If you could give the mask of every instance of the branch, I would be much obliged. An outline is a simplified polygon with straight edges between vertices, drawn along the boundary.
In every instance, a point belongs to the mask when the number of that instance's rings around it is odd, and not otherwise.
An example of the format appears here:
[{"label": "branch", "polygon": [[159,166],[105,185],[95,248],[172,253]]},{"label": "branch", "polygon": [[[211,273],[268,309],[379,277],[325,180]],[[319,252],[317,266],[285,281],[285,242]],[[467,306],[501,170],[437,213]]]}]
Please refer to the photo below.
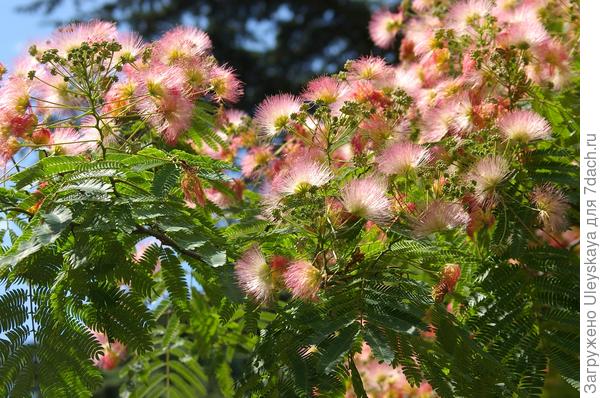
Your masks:
[{"label": "branch", "polygon": [[144,226],[138,225],[135,232],[149,235],[155,237],[163,243],[174,248],[179,252],[192,258],[205,263],[205,260],[197,253],[191,250],[186,249],[181,247],[177,242],[164,233],[159,231],[152,230],[152,229]]}]

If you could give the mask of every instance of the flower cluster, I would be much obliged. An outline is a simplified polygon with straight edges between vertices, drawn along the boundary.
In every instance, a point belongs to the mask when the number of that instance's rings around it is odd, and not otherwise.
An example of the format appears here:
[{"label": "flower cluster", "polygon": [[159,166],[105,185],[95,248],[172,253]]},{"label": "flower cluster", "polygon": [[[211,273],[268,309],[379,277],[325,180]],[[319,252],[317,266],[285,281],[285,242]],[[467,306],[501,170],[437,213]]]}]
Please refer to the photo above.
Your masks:
[{"label": "flower cluster", "polygon": [[[438,397],[430,384],[424,381],[418,386],[412,386],[408,381],[400,368],[395,368],[379,361],[373,356],[371,348],[368,344],[363,343],[362,350],[354,356],[354,361],[362,379],[365,391],[369,397],[375,398],[394,397],[421,398],[433,398]],[[345,396],[347,398],[354,398],[358,396],[350,387]]]},{"label": "flower cluster", "polygon": [[[289,257],[307,259],[291,263],[285,276],[273,279],[273,270],[261,256],[260,266],[249,267],[243,257],[238,263],[240,285],[247,293],[262,300],[284,285],[296,296],[314,300],[318,282],[350,270],[354,262],[349,249],[341,256],[344,233],[357,227],[378,232],[369,236],[383,242],[391,236],[390,230],[401,230],[411,239],[431,239],[437,234],[465,234],[475,243],[496,227],[496,212],[510,204],[518,179],[525,178],[529,155],[554,140],[551,124],[531,106],[535,90],[560,90],[570,83],[568,42],[572,39],[567,11],[548,0],[497,2],[482,0],[457,1],[413,2],[410,13],[404,6],[394,12],[383,10],[374,14],[369,28],[374,43],[387,49],[400,35],[399,64],[391,65],[382,58],[367,56],[347,62],[343,71],[331,76],[321,76],[309,82],[301,95],[280,94],[269,97],[258,106],[254,119],[238,118],[228,130],[231,143],[228,156],[241,159],[242,176],[261,189],[264,218],[274,223],[304,230],[318,242],[333,242],[325,249],[302,248],[296,253],[284,253]],[[534,187],[529,180],[524,197],[537,217],[536,228],[545,235],[559,234],[569,227],[567,198],[551,183]],[[444,281],[433,294],[438,301],[454,289],[457,278],[444,277]],[[564,29],[551,28],[561,24]]]},{"label": "flower cluster", "polygon": [[[57,29],[48,39],[32,44],[27,55],[20,56],[0,88],[0,161],[3,165],[23,147],[39,148],[49,154],[82,154],[111,146],[120,147],[140,137],[146,131],[155,131],[167,144],[176,145],[180,136],[192,126],[196,101],[235,102],[242,93],[241,84],[230,67],[218,64],[211,54],[211,42],[206,33],[195,28],[177,27],[167,32],[155,42],[146,43],[135,33],[119,32],[113,23],[94,21],[68,25]],[[144,122],[146,128],[133,124],[137,120]]]}]

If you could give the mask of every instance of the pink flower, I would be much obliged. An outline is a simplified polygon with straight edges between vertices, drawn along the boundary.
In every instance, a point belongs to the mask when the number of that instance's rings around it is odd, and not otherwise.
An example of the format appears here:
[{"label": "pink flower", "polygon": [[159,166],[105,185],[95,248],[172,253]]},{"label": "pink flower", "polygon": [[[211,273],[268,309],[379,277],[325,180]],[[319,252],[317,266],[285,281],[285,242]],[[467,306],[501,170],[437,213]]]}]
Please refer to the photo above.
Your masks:
[{"label": "pink flower", "polygon": [[389,222],[391,218],[390,206],[390,202],[386,195],[387,187],[383,180],[373,176],[352,180],[345,185],[341,191],[341,201],[347,211],[356,216],[382,224]]},{"label": "pink flower", "polygon": [[236,76],[232,68],[223,66],[216,66],[211,69],[209,81],[214,97],[220,101],[237,102],[243,93],[242,84],[240,80]]},{"label": "pink flower", "polygon": [[275,285],[275,280],[271,268],[260,250],[257,246],[253,246],[245,252],[240,259],[236,262],[234,271],[239,285],[244,292],[260,302],[267,302],[272,297]]},{"label": "pink flower", "polygon": [[456,114],[457,109],[453,103],[448,102],[437,108],[429,110],[423,117],[423,123],[419,137],[419,143],[432,143],[440,141],[452,130],[452,126],[454,125],[457,113]]},{"label": "pink flower", "polygon": [[232,127],[236,128],[240,127],[243,123],[244,119],[248,117],[247,113],[241,110],[237,109],[228,109],[223,112],[222,117],[221,123],[226,126],[229,125]]},{"label": "pink flower", "polygon": [[548,40],[541,45],[532,49],[534,56],[532,61],[526,68],[527,75],[530,79],[539,84],[551,84],[555,90],[561,89],[564,85],[568,83],[572,73],[569,61],[570,59],[569,53],[563,44],[557,40]]},{"label": "pink flower", "polygon": [[199,29],[192,27],[179,26],[166,32],[155,44],[153,53],[153,57],[164,65],[173,65],[199,57],[208,53],[212,46],[210,39],[207,34]]},{"label": "pink flower", "polygon": [[102,348],[102,353],[92,358],[94,365],[103,370],[107,371],[116,368],[121,361],[126,358],[127,349],[125,345],[118,341],[111,342],[106,334],[89,329],[94,336]]},{"label": "pink flower", "polygon": [[173,67],[166,67],[155,65],[140,77],[140,84],[137,88],[136,94],[140,99],[136,105],[142,113],[142,117],[149,121],[163,137],[168,144],[174,145],[181,134],[190,127],[195,103],[186,96],[184,80],[181,69]]},{"label": "pink flower", "polygon": [[80,47],[82,43],[96,43],[106,41],[117,40],[117,29],[114,23],[103,21],[92,21],[83,23],[74,23],[63,26],[54,31],[50,38],[47,42],[42,43],[38,46],[41,51],[48,49],[58,49],[61,56],[66,57],[70,50]]},{"label": "pink flower", "polygon": [[285,272],[283,276],[286,287],[291,291],[293,296],[301,299],[313,301],[317,300],[317,294],[319,290],[322,279],[321,272],[309,262],[304,260],[298,260],[291,263]]},{"label": "pink flower", "polygon": [[289,94],[277,94],[269,97],[262,101],[258,107],[256,112],[255,119],[262,133],[268,136],[273,136],[286,127],[287,124],[290,120],[291,115],[300,111],[302,103],[300,99]]},{"label": "pink flower", "polygon": [[0,111],[2,114],[9,113],[13,115],[18,114],[23,115],[29,106],[30,104],[30,96],[31,86],[30,81],[24,78],[14,76],[7,79],[7,81],[0,88]]},{"label": "pink flower", "polygon": [[248,177],[252,175],[256,169],[267,164],[273,157],[272,148],[269,146],[261,146],[257,147],[251,148],[241,161],[241,167],[242,175]]},{"label": "pink flower", "polygon": [[16,137],[10,137],[6,138],[0,133],[0,166],[5,166],[8,161],[17,153],[20,148],[20,145]]},{"label": "pink flower", "polygon": [[338,80],[332,77],[326,76],[322,76],[310,81],[302,95],[304,99],[315,102],[320,100],[326,104],[332,104],[342,97],[344,97],[347,92],[347,88]]},{"label": "pink flower", "polygon": [[468,215],[461,205],[457,203],[435,200],[428,205],[415,221],[413,226],[413,230],[416,235],[420,237],[426,236],[436,232],[439,232],[464,226],[468,223],[469,219]]},{"label": "pink flower", "polygon": [[330,181],[333,176],[331,172],[327,167],[308,157],[300,157],[294,159],[288,168],[279,173],[274,179],[272,186],[273,192],[284,196],[303,192],[312,187],[319,187]]},{"label": "pink flower", "polygon": [[142,53],[146,47],[141,36],[134,32],[119,32],[117,36],[117,40],[122,47],[115,55],[115,58],[124,60],[126,62],[132,62],[136,60]]},{"label": "pink flower", "polygon": [[347,63],[346,67],[348,71],[348,81],[370,81],[378,87],[389,84],[392,85],[395,73],[393,68],[387,64],[385,60],[379,57],[369,56],[365,56]]},{"label": "pink flower", "polygon": [[502,156],[488,156],[478,161],[467,175],[466,179],[475,183],[475,196],[480,203],[490,204],[494,202],[496,198],[496,189],[508,176],[510,171],[508,162]]},{"label": "pink flower", "polygon": [[52,133],[51,141],[49,145],[57,154],[76,155],[95,149],[97,147],[100,136],[98,132],[92,129],[88,130],[86,135],[84,135],[72,128],[55,128]]},{"label": "pink flower", "polygon": [[449,26],[453,29],[460,35],[467,33],[471,34],[474,33],[472,25],[479,26],[485,17],[490,14],[493,8],[493,3],[488,0],[463,0],[453,5],[448,12],[448,20]]},{"label": "pink flower", "polygon": [[526,143],[536,140],[549,138],[551,134],[551,129],[549,124],[545,119],[535,112],[528,110],[515,110],[503,115],[498,122],[498,126],[503,136],[508,140],[517,142]]},{"label": "pink flower", "polygon": [[402,25],[403,19],[403,14],[401,11],[397,13],[393,13],[388,10],[380,10],[373,14],[369,23],[369,32],[371,38],[376,45],[382,48],[389,48],[392,44]]},{"label": "pink flower", "polygon": [[569,208],[569,204],[564,194],[557,188],[551,184],[544,185],[535,187],[530,197],[538,212],[538,219],[548,231],[555,232],[563,232],[568,226],[567,212]]},{"label": "pink flower", "polygon": [[497,40],[500,45],[504,47],[514,46],[521,48],[537,47],[547,41],[550,37],[543,25],[535,19],[534,20],[530,20],[511,23],[498,35]]},{"label": "pink flower", "polygon": [[390,175],[406,174],[414,170],[428,160],[428,153],[427,149],[419,145],[407,141],[405,142],[397,142],[386,149],[378,156],[376,160],[379,169],[383,174]]}]

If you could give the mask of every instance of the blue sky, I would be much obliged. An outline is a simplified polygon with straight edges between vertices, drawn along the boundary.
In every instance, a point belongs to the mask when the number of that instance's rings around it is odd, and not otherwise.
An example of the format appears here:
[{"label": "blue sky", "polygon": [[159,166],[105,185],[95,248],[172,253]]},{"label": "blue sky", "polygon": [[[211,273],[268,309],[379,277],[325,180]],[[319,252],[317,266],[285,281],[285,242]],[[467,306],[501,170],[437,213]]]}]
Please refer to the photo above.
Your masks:
[{"label": "blue sky", "polygon": [[[29,0],[0,0],[0,61],[8,67],[16,56],[25,51],[31,41],[43,37],[54,29],[54,23],[48,20],[52,19],[39,13],[20,13],[16,11],[16,7],[29,3]],[[73,10],[70,0],[53,14],[56,17],[69,16],[73,14]]]}]

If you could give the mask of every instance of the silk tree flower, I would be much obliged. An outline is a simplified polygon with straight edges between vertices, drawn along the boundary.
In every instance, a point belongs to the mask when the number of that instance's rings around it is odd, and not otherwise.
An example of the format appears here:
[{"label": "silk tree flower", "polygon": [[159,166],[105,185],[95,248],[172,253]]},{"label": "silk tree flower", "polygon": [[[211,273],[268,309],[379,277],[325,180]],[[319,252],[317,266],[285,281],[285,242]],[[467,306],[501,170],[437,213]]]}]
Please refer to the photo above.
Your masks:
[{"label": "silk tree flower", "polygon": [[508,162],[502,156],[488,156],[478,161],[466,176],[467,181],[471,181],[475,183],[475,196],[479,203],[486,204],[492,204],[496,199],[496,190],[501,183],[509,176],[510,171]]},{"label": "silk tree flower", "polygon": [[31,86],[28,79],[12,76],[0,87],[0,134],[22,136],[32,132],[37,123],[37,118],[29,112]]},{"label": "silk tree flower", "polygon": [[242,158],[241,163],[241,167],[242,175],[248,177],[254,173],[256,169],[267,165],[269,161],[273,158],[273,152],[271,146],[258,146],[250,149],[246,155]]},{"label": "silk tree flower", "polygon": [[231,67],[221,66],[219,65],[212,68],[210,72],[209,82],[212,94],[218,101],[226,101],[232,103],[236,103],[243,94],[242,83],[236,76],[234,71]]},{"label": "silk tree flower", "polygon": [[175,65],[182,62],[188,61],[207,54],[212,46],[211,40],[206,33],[201,30],[194,27],[188,27],[180,26],[166,32],[154,45],[153,58],[157,61],[165,65]]},{"label": "silk tree flower", "polygon": [[534,56],[530,64],[526,66],[526,72],[528,77],[536,83],[542,85],[551,84],[553,89],[559,90],[568,83],[572,73],[570,65],[570,57],[569,52],[560,41],[551,39],[541,45],[532,49]]},{"label": "silk tree flower", "polygon": [[451,131],[456,119],[456,109],[454,105],[450,103],[446,103],[437,108],[431,109],[424,115],[418,142],[421,144],[438,142],[441,140]]},{"label": "silk tree flower", "polygon": [[291,263],[283,275],[285,285],[291,292],[294,297],[300,299],[313,301],[317,300],[317,294],[319,290],[322,279],[321,272],[309,262],[304,260],[298,260]]},{"label": "silk tree flower", "polygon": [[309,101],[321,101],[327,104],[332,104],[345,96],[348,90],[348,88],[341,82],[339,80],[329,76],[321,76],[310,81],[307,86],[302,95],[303,98]]},{"label": "silk tree flower", "polygon": [[474,33],[472,25],[480,25],[485,17],[490,14],[493,8],[493,3],[488,0],[463,0],[453,5],[448,12],[448,23],[451,28],[460,35],[468,33],[469,34]]},{"label": "silk tree flower", "polygon": [[260,105],[258,106],[255,117],[256,122],[262,133],[268,136],[274,136],[284,128],[290,120],[291,115],[300,111],[302,101],[298,98],[289,94],[278,94],[269,97],[262,101]]},{"label": "silk tree flower", "polygon": [[303,192],[312,187],[320,187],[330,181],[333,177],[331,171],[325,166],[314,160],[309,157],[298,157],[291,162],[288,167],[279,173],[274,179],[272,185],[272,191],[277,194],[285,196]]},{"label": "silk tree flower", "polygon": [[184,77],[180,68],[155,65],[140,76],[140,83],[136,90],[136,94],[140,99],[136,102],[136,106],[140,110],[142,118],[146,119],[170,145],[174,145],[181,134],[190,126],[193,113],[194,103],[186,95]]},{"label": "silk tree flower", "polygon": [[428,205],[414,221],[413,226],[413,231],[417,237],[423,237],[434,233],[465,226],[469,222],[469,217],[467,213],[460,204],[456,203],[439,200],[435,200]]},{"label": "silk tree flower", "polygon": [[568,225],[567,214],[569,204],[564,194],[558,188],[548,183],[541,186],[536,186],[533,190],[530,196],[532,202],[538,212],[538,219],[543,225],[545,229],[551,232],[561,232],[565,230]]},{"label": "silk tree flower", "polygon": [[369,23],[369,34],[376,46],[383,48],[389,48],[393,43],[396,36],[399,32],[403,22],[403,15],[402,11],[394,13],[384,9],[376,12],[373,14]]},{"label": "silk tree flower", "polygon": [[507,47],[514,46],[520,48],[528,48],[540,46],[550,38],[549,34],[541,23],[535,19],[531,20],[509,23],[503,31],[497,35],[497,40],[498,44],[503,47]]},{"label": "silk tree flower", "polygon": [[105,101],[102,109],[102,113],[115,117],[123,116],[133,110],[135,98],[134,98],[138,85],[137,81],[129,78],[125,78],[113,84],[105,95]]},{"label": "silk tree flower", "polygon": [[48,49],[57,49],[60,56],[66,57],[69,51],[74,49],[80,47],[82,43],[87,43],[91,44],[100,42],[118,40],[116,25],[110,22],[96,21],[81,23],[74,23],[63,26],[55,30],[48,41],[37,44],[39,54]]},{"label": "silk tree flower", "polygon": [[97,148],[100,137],[99,133],[93,129],[88,129],[85,135],[73,128],[55,128],[52,133],[51,140],[48,146],[53,149],[56,154],[77,155],[90,151]]},{"label": "silk tree flower", "polygon": [[498,126],[501,133],[507,140],[515,142],[526,143],[537,140],[550,138],[551,130],[549,123],[545,119],[535,112],[528,110],[515,110],[504,115],[499,119]]},{"label": "silk tree flower", "polygon": [[246,118],[248,118],[248,114],[242,110],[236,109],[225,109],[220,115],[220,122],[222,126],[230,126],[235,128],[239,128],[243,123]]},{"label": "silk tree flower", "polygon": [[389,66],[383,58],[372,56],[365,56],[355,60],[349,61],[346,65],[348,80],[351,81],[362,81],[360,80],[370,81],[378,87],[389,83],[392,84],[395,75],[394,70],[391,66]]},{"label": "silk tree flower", "polygon": [[239,285],[244,292],[259,302],[266,302],[270,300],[273,295],[274,289],[276,284],[276,280],[270,267],[258,246],[252,246],[236,262],[234,271]]},{"label": "silk tree flower", "polygon": [[379,171],[387,175],[399,175],[406,174],[416,169],[429,159],[429,157],[427,149],[419,145],[407,141],[405,142],[398,142],[385,149],[376,159]]},{"label": "silk tree flower", "polygon": [[382,224],[388,223],[391,219],[390,202],[386,195],[387,187],[383,179],[378,178],[374,176],[369,176],[363,178],[352,180],[345,185],[341,190],[341,201],[345,209],[350,213],[356,216]]},{"label": "silk tree flower", "polygon": [[143,52],[147,48],[141,36],[134,32],[119,32],[117,35],[117,40],[121,46],[121,48],[115,55],[115,59],[120,59],[126,62],[134,62]]},{"label": "silk tree flower", "polygon": [[118,341],[110,341],[108,337],[105,333],[100,332],[90,329],[90,331],[102,348],[102,353],[92,358],[94,365],[99,368],[106,371],[116,368],[121,361],[125,359],[127,351],[127,349],[125,345]]},{"label": "silk tree flower", "polygon": [[0,166],[5,166],[10,159],[17,153],[20,148],[20,145],[16,137],[6,137],[2,134],[0,134]]}]

